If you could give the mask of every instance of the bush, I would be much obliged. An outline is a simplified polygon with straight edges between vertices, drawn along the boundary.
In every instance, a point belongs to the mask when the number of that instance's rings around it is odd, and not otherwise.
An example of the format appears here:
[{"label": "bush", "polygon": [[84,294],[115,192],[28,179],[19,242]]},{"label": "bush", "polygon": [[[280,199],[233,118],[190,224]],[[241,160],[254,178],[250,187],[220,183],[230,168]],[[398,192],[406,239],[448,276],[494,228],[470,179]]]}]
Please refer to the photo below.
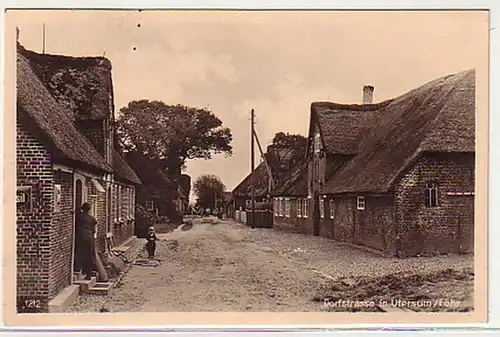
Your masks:
[{"label": "bush", "polygon": [[136,227],[136,236],[140,237],[144,237],[147,235],[147,231],[148,227],[153,226],[160,222],[161,218],[156,214],[146,209],[143,205],[137,204],[135,209]]}]

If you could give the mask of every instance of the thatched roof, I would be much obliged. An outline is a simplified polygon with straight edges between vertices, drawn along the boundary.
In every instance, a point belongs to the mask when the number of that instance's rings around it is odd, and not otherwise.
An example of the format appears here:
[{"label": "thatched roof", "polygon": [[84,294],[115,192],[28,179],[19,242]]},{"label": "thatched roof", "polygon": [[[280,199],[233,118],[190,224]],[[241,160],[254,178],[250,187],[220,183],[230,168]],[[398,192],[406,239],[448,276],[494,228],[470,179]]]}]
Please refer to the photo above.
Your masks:
[{"label": "thatched roof", "polygon": [[358,139],[357,154],[334,174],[325,187],[325,193],[374,192],[387,192],[412,161],[420,154],[427,151],[434,152],[475,152],[475,70],[469,70],[437,79],[392,100],[372,112],[368,120],[371,125],[369,130],[365,129]]},{"label": "thatched roof", "polygon": [[306,161],[296,166],[288,175],[287,174],[285,179],[275,186],[275,187],[270,195],[277,196],[306,196],[308,193],[307,181],[308,177],[308,167]]},{"label": "thatched roof", "polygon": [[[253,174],[254,176],[255,196],[266,196],[268,193],[268,187],[269,179],[267,171],[264,162],[261,162],[255,169]],[[251,192],[251,181],[252,173],[249,173],[235,188],[232,193],[233,193],[233,197],[238,196],[250,196]]]},{"label": "thatched roof", "polygon": [[19,45],[17,50],[30,61],[32,68],[57,101],[71,113],[71,119],[86,119],[99,120],[107,118],[113,118],[112,114],[114,110],[113,88],[111,70],[111,62],[107,59],[103,57],[75,57],[59,55],[40,54],[30,51]]},{"label": "thatched roof", "polygon": [[[275,183],[277,185],[305,158],[304,149],[298,148],[291,148],[268,146],[265,156]],[[255,195],[259,197],[267,196],[269,185],[269,176],[265,162],[263,160],[254,170]],[[251,192],[251,178],[252,174],[250,172],[233,191],[233,196],[250,196]]]},{"label": "thatched roof", "polygon": [[124,180],[130,183],[138,185],[141,184],[141,180],[134,171],[128,164],[125,160],[117,151],[113,149],[112,154],[112,159],[114,172],[118,179]]},{"label": "thatched roof", "polygon": [[313,102],[311,106],[310,129],[309,134],[312,135],[312,126],[318,125],[326,153],[344,154],[347,155],[356,153],[360,135],[362,135],[371,128],[371,118],[374,112],[382,108],[391,102],[387,101],[377,104],[368,104],[364,105],[352,104],[340,104],[328,102]]},{"label": "thatched roof", "polygon": [[112,168],[106,163],[103,157],[92,145],[88,139],[79,133],[69,118],[69,112],[59,104],[50,93],[32,69],[29,62],[23,54],[17,53],[17,95],[18,117],[52,152],[55,158],[67,159],[95,168],[109,172],[112,172]]}]

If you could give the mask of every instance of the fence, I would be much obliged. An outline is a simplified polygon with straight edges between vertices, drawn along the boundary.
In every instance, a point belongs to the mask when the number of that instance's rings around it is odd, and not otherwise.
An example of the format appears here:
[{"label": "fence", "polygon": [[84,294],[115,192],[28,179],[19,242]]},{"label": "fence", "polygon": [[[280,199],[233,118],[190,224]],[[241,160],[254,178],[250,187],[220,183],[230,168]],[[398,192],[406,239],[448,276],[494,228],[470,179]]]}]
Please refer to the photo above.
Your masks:
[{"label": "fence", "polygon": [[246,220],[247,225],[252,225],[252,219],[254,215],[255,217],[255,227],[260,228],[273,228],[273,212],[269,210],[254,210],[254,212],[250,211],[247,211],[246,218],[247,222]]},{"label": "fence", "polygon": [[235,221],[251,226],[252,222],[252,217],[255,213],[255,227],[260,228],[273,228],[273,215],[272,211],[268,210],[256,210],[253,212],[248,210],[246,211],[235,211],[235,218],[234,216]]}]

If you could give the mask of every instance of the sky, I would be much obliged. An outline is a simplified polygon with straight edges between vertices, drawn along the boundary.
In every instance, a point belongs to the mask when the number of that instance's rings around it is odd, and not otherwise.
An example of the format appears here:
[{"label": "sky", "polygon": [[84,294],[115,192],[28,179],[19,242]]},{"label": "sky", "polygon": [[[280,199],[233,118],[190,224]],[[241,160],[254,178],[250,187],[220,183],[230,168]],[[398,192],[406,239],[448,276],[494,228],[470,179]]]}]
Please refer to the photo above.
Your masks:
[{"label": "sky", "polygon": [[[20,30],[20,42],[28,49],[40,52],[42,48],[42,27],[45,22],[45,53],[78,56],[105,56],[112,62],[115,103],[117,110],[133,100],[146,99],[208,108],[232,129],[234,154],[230,158],[220,154],[209,160],[188,160],[186,173],[194,179],[205,173],[217,174],[223,181],[230,191],[250,172],[250,109],[255,109],[257,134],[263,146],[268,145],[277,131],[307,135],[311,101],[330,101],[342,103],[361,103],[363,85],[374,85],[374,102],[395,97],[438,77],[465,70],[483,66],[488,27],[488,12],[334,12],[324,12],[144,11],[61,11],[23,11],[8,13]],[[257,164],[260,157],[256,151]]]}]

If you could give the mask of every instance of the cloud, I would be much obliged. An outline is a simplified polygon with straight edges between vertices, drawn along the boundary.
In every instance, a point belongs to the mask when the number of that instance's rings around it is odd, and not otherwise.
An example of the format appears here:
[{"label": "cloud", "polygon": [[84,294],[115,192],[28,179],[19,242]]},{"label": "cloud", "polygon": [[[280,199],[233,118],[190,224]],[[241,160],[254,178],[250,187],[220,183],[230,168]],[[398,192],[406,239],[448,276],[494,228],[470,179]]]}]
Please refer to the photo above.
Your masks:
[{"label": "cloud", "polygon": [[281,131],[306,135],[308,128],[310,107],[311,101],[330,100],[338,101],[346,94],[341,90],[329,85],[314,87],[303,86],[303,80],[297,72],[291,72],[283,80],[279,82],[265,95],[260,95],[254,99],[245,100],[234,105],[233,110],[241,118],[248,115],[251,108],[255,109],[257,123],[256,128],[263,143],[269,143],[277,132]]}]

